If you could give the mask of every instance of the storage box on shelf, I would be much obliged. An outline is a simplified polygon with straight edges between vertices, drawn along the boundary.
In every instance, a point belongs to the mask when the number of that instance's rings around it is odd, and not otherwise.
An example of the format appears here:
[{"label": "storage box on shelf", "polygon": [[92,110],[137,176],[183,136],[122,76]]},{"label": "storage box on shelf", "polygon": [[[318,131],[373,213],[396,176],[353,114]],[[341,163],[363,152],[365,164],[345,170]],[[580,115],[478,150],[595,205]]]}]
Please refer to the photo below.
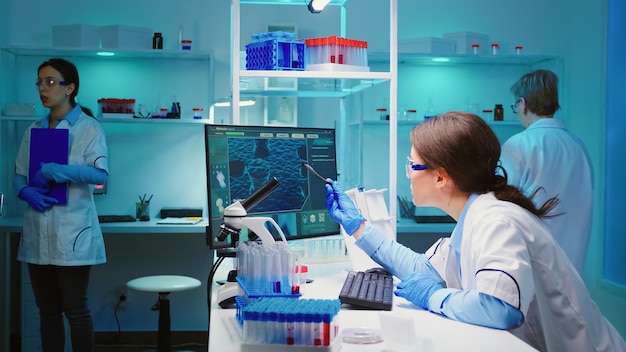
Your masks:
[{"label": "storage box on shelf", "polygon": [[490,53],[489,36],[485,34],[470,32],[455,32],[451,33],[444,33],[442,38],[455,41],[456,45],[456,54],[474,54],[474,49],[473,45],[478,45],[476,52],[478,54],[485,54]]},{"label": "storage box on shelf", "polygon": [[152,49],[152,30],[148,28],[119,25],[112,25],[101,27],[101,36],[102,48],[119,49]]},{"label": "storage box on shelf", "polygon": [[456,41],[447,39],[432,37],[425,37],[421,38],[415,38],[398,40],[398,53],[419,53],[424,54],[447,55],[451,55],[456,53]]},{"label": "storage box on shelf", "polygon": [[68,25],[62,25],[52,26],[52,45],[56,47],[91,48],[100,48],[100,27],[86,24],[70,24]]}]

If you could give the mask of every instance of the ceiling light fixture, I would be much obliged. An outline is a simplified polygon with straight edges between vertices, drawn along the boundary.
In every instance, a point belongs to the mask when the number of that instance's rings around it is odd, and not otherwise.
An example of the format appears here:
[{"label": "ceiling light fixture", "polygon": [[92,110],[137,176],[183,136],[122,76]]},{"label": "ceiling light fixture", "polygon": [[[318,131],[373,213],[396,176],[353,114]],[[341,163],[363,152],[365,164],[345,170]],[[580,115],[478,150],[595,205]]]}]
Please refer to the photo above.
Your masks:
[{"label": "ceiling light fixture", "polygon": [[329,0],[310,0],[308,4],[308,8],[311,13],[320,13],[326,6],[331,1]]}]

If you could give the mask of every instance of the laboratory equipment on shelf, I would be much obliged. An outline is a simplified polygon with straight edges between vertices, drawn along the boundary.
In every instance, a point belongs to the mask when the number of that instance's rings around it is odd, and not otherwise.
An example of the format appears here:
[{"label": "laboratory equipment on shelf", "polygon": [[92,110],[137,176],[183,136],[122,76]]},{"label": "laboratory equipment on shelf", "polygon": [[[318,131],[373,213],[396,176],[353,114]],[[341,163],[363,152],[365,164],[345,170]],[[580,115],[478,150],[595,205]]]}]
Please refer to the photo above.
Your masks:
[{"label": "laboratory equipment on shelf", "polygon": [[492,53],[493,55],[497,55],[499,51],[500,47],[498,43],[494,43],[492,44],[491,45],[492,49]]},{"label": "laboratory equipment on shelf", "polygon": [[198,107],[196,107],[192,109],[193,111],[193,118],[196,119],[202,119],[202,113],[203,109]]},{"label": "laboratory equipment on shelf", "polygon": [[389,116],[387,112],[387,108],[384,108],[380,107],[382,108],[377,108],[376,110],[378,114],[379,118],[379,120],[384,121],[389,120]]},{"label": "laboratory equipment on shelf", "polygon": [[494,121],[503,121],[504,116],[504,112],[503,105],[501,104],[497,104],[495,105],[494,114]]}]

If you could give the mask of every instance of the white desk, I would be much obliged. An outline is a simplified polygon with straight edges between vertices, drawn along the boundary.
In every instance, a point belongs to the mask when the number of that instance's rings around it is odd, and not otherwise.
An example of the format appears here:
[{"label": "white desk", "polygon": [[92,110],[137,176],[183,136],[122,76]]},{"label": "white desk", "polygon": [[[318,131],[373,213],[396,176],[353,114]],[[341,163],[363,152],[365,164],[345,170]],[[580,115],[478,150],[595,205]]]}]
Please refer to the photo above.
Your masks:
[{"label": "white desk", "polygon": [[[11,320],[11,305],[17,298],[11,297],[12,269],[15,260],[14,253],[11,253],[11,237],[15,241],[19,238],[14,235],[22,232],[22,226],[23,218],[21,217],[4,217],[0,218],[0,288],[0,322],[0,351],[9,351],[9,345],[10,328]],[[124,222],[116,223],[100,223],[103,234],[108,235],[135,234],[141,236],[148,236],[156,234],[178,234],[182,235],[197,234],[202,234],[206,233],[207,219],[192,225],[169,225],[155,224],[159,219],[152,219],[149,221]]]},{"label": "white desk", "polygon": [[[416,336],[428,347],[427,351],[496,351],[519,352],[536,350],[507,331],[486,328],[454,321],[427,311],[421,310],[402,298],[394,296],[393,314],[410,315],[414,317],[415,331]],[[215,294],[213,294],[208,351],[233,352],[240,352],[241,331],[236,324],[234,309],[221,309],[215,301]],[[335,273],[322,277],[311,277],[315,281],[303,289],[303,298],[336,299],[347,272],[343,269],[339,269]],[[352,328],[369,328],[380,329],[379,311],[356,310],[342,309],[338,315],[341,329]],[[387,345],[384,341],[380,343],[367,345],[343,343],[339,352],[381,352],[386,351]]]}]

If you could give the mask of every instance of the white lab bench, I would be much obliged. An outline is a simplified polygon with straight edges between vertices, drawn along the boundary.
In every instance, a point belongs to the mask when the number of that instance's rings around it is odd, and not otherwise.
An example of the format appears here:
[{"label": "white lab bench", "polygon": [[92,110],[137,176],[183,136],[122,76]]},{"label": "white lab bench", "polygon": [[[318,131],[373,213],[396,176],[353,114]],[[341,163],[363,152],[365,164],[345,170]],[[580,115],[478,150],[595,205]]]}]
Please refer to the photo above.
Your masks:
[{"label": "white lab bench", "polygon": [[[354,328],[360,328],[381,329],[380,314],[392,314],[404,317],[412,317],[414,324],[417,344],[421,344],[430,352],[445,351],[504,351],[513,352],[536,351],[535,349],[507,331],[487,328],[458,322],[418,308],[402,298],[394,296],[394,305],[391,312],[384,312],[372,310],[354,310],[342,308],[338,315],[341,329]],[[239,352],[241,347],[242,339],[242,330],[235,318],[235,309],[221,309],[216,301],[214,292],[212,299],[212,309],[210,326],[208,351]],[[347,274],[346,262],[335,264],[325,264],[324,270],[310,270],[309,277],[315,280],[302,289],[303,294],[301,298],[326,299],[336,299]],[[383,341],[379,343],[369,344],[360,344],[344,343],[340,339],[340,352],[378,352],[389,351],[387,342]],[[298,351],[297,347],[286,349],[280,349],[277,344],[273,351]],[[320,347],[320,351],[331,350],[326,347]]]}]

